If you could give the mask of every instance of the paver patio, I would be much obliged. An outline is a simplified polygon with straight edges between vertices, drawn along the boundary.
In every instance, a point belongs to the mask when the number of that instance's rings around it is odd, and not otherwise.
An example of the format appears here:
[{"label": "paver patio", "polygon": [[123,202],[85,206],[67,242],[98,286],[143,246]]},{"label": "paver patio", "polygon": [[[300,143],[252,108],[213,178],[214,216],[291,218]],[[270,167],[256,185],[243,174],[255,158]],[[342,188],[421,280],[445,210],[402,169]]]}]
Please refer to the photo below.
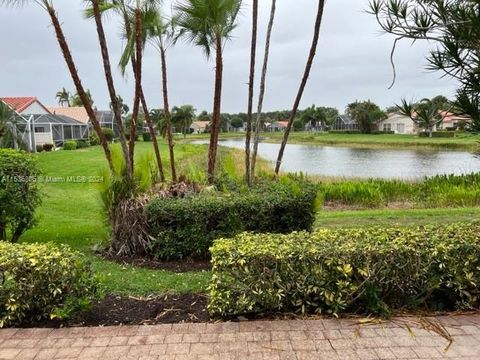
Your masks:
[{"label": "paver patio", "polygon": [[[226,359],[296,359],[300,360],[335,359],[429,359],[439,358],[460,359],[480,359],[480,315],[461,315],[420,319],[414,317],[398,318],[382,323],[367,323],[357,320],[338,320],[334,319],[312,320],[259,321],[232,323],[167,325],[52,329],[0,329],[0,359],[126,359],[139,360]],[[440,325],[448,332],[442,335],[425,329]]]}]

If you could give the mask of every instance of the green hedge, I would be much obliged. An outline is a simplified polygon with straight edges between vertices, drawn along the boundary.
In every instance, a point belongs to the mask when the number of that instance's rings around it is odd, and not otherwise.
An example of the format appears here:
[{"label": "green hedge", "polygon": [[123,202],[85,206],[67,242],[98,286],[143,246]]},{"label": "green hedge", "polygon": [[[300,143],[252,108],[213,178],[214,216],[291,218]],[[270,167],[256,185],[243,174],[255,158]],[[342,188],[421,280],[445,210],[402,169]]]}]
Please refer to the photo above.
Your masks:
[{"label": "green hedge", "polygon": [[92,269],[84,260],[80,253],[70,250],[67,246],[57,247],[51,244],[12,244],[0,241],[0,327],[19,325],[48,318],[67,318],[71,316],[77,311],[85,309],[96,295],[97,281]]},{"label": "green hedge", "polygon": [[470,309],[479,306],[480,287],[480,222],[475,223],[416,228],[321,230],[311,234],[302,232],[287,235],[255,234],[243,233],[232,239],[217,240],[211,249],[213,269],[210,291],[209,312],[214,316],[228,316],[248,313],[287,312],[339,314],[345,312],[358,312],[388,315],[392,309],[425,307],[431,310],[452,309]]},{"label": "green hedge", "polygon": [[432,133],[432,137],[437,138],[452,138],[456,137],[456,133],[453,131],[437,131]]},{"label": "green hedge", "polygon": [[154,200],[146,206],[145,213],[153,237],[151,250],[154,257],[162,259],[205,258],[209,258],[209,249],[214,239],[221,237],[229,237],[244,231],[283,233],[299,230],[310,230],[315,220],[317,191],[315,185],[302,181],[289,183],[273,182],[244,193],[223,193],[203,194],[192,197]]},{"label": "green hedge", "polygon": [[76,150],[77,148],[77,142],[74,140],[69,140],[64,142],[63,147],[64,150]]}]

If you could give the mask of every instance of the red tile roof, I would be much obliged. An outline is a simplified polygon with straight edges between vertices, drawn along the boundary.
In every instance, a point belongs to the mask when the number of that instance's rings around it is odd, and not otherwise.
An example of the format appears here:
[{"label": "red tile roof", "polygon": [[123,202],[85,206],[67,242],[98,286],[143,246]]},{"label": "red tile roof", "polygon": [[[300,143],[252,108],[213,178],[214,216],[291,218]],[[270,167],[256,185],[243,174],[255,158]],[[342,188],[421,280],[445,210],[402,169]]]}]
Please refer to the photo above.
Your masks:
[{"label": "red tile roof", "polygon": [[0,100],[1,100],[8,105],[13,109],[19,113],[26,109],[32,104],[37,101],[48,113],[48,109],[35,97],[2,97]]}]

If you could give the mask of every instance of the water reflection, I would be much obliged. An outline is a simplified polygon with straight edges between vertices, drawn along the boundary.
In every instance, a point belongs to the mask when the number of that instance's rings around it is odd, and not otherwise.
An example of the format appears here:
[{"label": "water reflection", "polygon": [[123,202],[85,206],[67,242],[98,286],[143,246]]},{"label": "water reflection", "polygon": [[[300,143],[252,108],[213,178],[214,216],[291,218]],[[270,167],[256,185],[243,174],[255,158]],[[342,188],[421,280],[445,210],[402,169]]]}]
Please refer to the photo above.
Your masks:
[{"label": "water reflection", "polygon": [[[462,174],[480,171],[480,160],[467,151],[449,151],[426,149],[373,149],[327,146],[288,144],[286,150],[282,170],[293,172],[303,172],[308,174],[338,177],[383,178],[393,178],[412,179],[441,174]],[[262,143],[259,147],[259,156],[274,163],[278,154],[279,144]],[[221,145],[229,147],[244,149],[244,140],[229,140],[221,141]],[[196,141],[197,144],[204,144],[208,141]]]}]

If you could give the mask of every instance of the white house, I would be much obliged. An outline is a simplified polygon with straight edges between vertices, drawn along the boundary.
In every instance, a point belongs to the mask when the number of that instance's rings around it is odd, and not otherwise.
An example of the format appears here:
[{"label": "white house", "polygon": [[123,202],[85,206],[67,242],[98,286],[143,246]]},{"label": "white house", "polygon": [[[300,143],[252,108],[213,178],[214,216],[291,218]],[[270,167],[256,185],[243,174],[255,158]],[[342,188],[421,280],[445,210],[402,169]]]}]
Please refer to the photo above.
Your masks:
[{"label": "white house", "polygon": [[418,132],[418,128],[414,122],[410,117],[396,113],[389,113],[387,118],[384,120],[382,120],[377,123],[379,131],[385,131],[387,132],[392,131],[396,134],[415,134]]},{"label": "white house", "polygon": [[208,129],[208,127],[210,123],[209,121],[193,121],[189,128],[191,133],[197,134],[206,133]]}]

